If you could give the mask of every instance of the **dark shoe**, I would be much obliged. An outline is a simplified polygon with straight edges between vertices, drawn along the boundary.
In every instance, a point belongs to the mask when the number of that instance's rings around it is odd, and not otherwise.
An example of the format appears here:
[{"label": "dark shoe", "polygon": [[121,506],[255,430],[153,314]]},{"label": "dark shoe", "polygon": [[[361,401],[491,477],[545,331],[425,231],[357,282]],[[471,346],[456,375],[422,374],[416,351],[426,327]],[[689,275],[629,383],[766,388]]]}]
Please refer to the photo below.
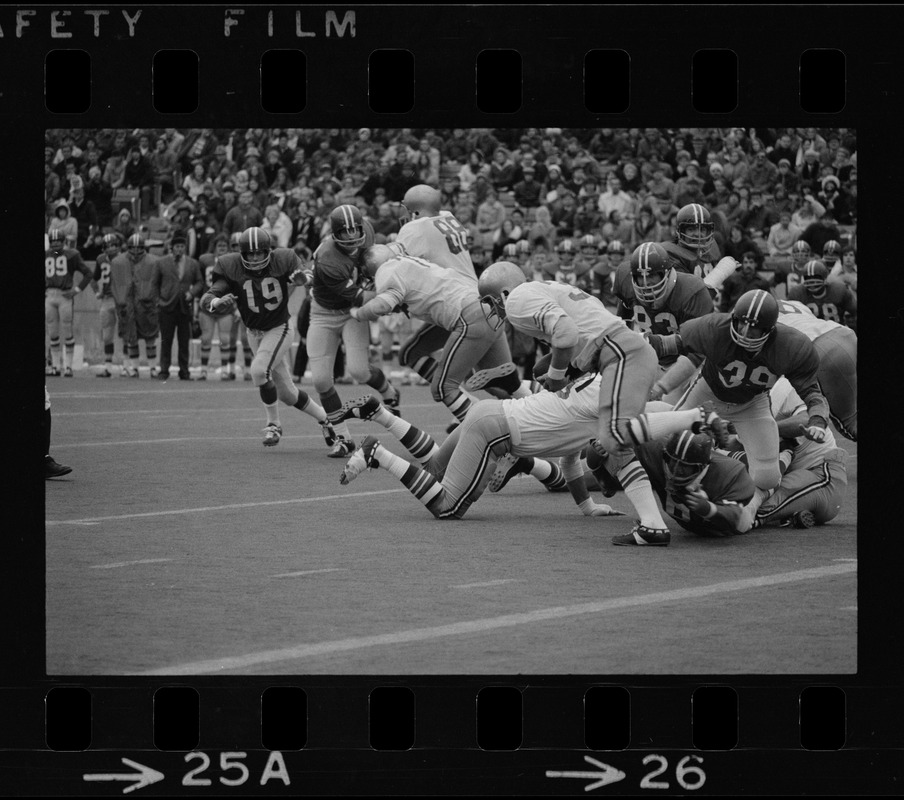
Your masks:
[{"label": "dark shoe", "polygon": [[492,493],[498,492],[517,474],[524,473],[529,465],[527,459],[517,457],[510,453],[507,453],[498,459],[495,471],[486,488]]},{"label": "dark shoe", "polygon": [[186,380],[191,381],[192,377],[190,373],[188,372],[179,372],[178,376],[180,380]]},{"label": "dark shoe", "polygon": [[109,369],[105,367],[102,371],[96,373],[96,377],[103,378],[109,378],[113,376]]},{"label": "dark shoe", "polygon": [[45,479],[49,479],[61,477],[72,472],[72,468],[70,466],[62,465],[56,462],[51,456],[47,455],[45,458]]},{"label": "dark shoe", "polygon": [[667,546],[670,541],[670,533],[668,529],[654,529],[646,527],[638,523],[629,534],[616,536],[612,538],[612,543],[616,545]]},{"label": "dark shoe", "polygon": [[502,379],[506,378],[516,372],[518,368],[513,362],[508,362],[497,366],[476,372],[475,374],[466,380],[464,386],[467,391],[474,392],[489,387],[500,388],[504,388],[501,384]]},{"label": "dark shoe", "polygon": [[333,458],[345,458],[351,455],[355,451],[356,447],[354,441],[341,437],[339,437],[332,450],[328,453],[328,457]]},{"label": "dark shoe", "polygon": [[347,485],[353,481],[358,475],[366,469],[373,469],[379,465],[374,458],[374,452],[380,441],[373,435],[367,435],[363,441],[361,447],[354,452],[346,464],[340,477],[340,484]]},{"label": "dark shoe", "polygon": [[795,513],[791,517],[791,523],[794,528],[805,529],[813,527],[817,524],[814,514],[806,509]]},{"label": "dark shoe", "polygon": [[388,410],[397,417],[401,417],[400,410],[400,391],[390,384],[391,387],[395,389],[395,397],[388,399],[384,399],[383,403]]},{"label": "dark shoe", "polygon": [[169,379],[170,375],[168,371],[160,371],[156,377],[161,381],[165,382]]},{"label": "dark shoe", "polygon": [[348,401],[342,405],[340,412],[341,416],[331,421],[338,424],[351,418],[355,418],[365,420],[369,420],[379,411],[381,404],[379,399],[372,395],[368,395],[363,397]]}]

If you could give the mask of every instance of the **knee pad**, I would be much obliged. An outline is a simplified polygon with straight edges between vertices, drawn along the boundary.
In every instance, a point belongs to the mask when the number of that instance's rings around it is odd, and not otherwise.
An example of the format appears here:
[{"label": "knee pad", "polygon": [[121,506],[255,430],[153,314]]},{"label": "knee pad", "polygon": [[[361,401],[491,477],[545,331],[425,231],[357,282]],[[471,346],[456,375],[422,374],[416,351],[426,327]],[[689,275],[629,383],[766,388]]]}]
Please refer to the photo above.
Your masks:
[{"label": "knee pad", "polygon": [[754,483],[757,488],[763,491],[768,491],[778,486],[781,479],[781,474],[778,462],[771,464],[753,461],[749,463],[749,472]]},{"label": "knee pad", "polygon": [[[256,385],[260,386],[268,381],[267,370],[264,365],[258,365],[252,360],[251,371],[252,378]],[[275,392],[275,385],[274,390]]]}]

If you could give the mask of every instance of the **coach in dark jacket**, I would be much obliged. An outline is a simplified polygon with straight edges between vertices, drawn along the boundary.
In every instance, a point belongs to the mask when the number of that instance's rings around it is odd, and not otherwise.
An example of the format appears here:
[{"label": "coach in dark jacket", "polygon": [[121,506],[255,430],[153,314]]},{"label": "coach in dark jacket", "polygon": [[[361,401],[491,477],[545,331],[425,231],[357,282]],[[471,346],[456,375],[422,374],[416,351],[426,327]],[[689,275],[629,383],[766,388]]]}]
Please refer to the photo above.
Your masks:
[{"label": "coach in dark jacket", "polygon": [[203,281],[199,263],[186,255],[187,239],[183,234],[176,234],[171,241],[172,253],[158,260],[159,298],[158,302],[161,337],[160,368],[160,380],[166,380],[169,376],[174,333],[177,339],[179,379],[190,380],[189,363],[189,344],[191,336],[191,324],[193,309],[193,300],[201,295],[203,290]]}]

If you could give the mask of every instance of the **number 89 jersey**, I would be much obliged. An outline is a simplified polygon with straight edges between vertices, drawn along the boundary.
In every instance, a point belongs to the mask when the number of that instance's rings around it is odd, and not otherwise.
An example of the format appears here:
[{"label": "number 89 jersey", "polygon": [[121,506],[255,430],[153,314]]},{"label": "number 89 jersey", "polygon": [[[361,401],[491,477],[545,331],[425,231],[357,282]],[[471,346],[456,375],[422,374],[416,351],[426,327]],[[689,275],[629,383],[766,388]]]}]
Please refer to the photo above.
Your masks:
[{"label": "number 89 jersey", "polygon": [[449,212],[443,211],[439,215],[431,217],[421,217],[405,224],[401,229],[395,241],[403,246],[407,255],[419,257],[445,268],[454,270],[476,284],[477,278],[468,247],[468,237],[466,228]]},{"label": "number 89 jersey", "polygon": [[[614,279],[614,292],[621,302],[620,315],[626,317],[626,311],[631,313],[628,324],[635,332],[662,335],[671,335],[679,332],[680,325],[689,320],[713,313],[713,301],[708,289],[701,279],[691,274],[676,272],[676,282],[661,308],[654,308],[652,304],[642,303],[636,296],[632,279],[630,262],[625,262],[618,267]],[[668,355],[660,358],[660,365],[667,368],[676,362],[678,355]]]},{"label": "number 89 jersey", "polygon": [[243,322],[247,328],[265,331],[285,323],[288,319],[289,275],[303,265],[294,251],[287,248],[277,248],[271,252],[270,264],[258,275],[245,270],[239,253],[230,253],[219,257],[213,267],[211,275],[213,283],[224,279],[229,287],[228,291],[236,296],[238,308]]},{"label": "number 89 jersey", "polygon": [[736,404],[747,403],[757,395],[768,391],[781,376],[786,376],[801,397],[807,398],[814,393],[820,394],[816,375],[819,365],[818,355],[807,336],[792,328],[779,324],[758,353],[752,353],[735,344],[730,333],[731,313],[715,313],[683,323],[679,331],[685,350],[697,355],[696,362],[700,364],[700,357],[704,358],[702,376],[716,397],[725,402]]}]

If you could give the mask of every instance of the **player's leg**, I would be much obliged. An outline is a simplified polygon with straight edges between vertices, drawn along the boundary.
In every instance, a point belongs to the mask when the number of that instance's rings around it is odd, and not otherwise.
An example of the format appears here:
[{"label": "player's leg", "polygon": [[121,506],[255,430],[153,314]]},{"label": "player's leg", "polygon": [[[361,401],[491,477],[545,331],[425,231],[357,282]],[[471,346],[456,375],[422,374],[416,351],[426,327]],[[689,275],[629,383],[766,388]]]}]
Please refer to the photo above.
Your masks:
[{"label": "player's leg", "polygon": [[852,441],[857,441],[857,336],[850,328],[842,327],[833,330],[816,338],[813,343],[820,360],[817,376],[821,387],[830,407],[832,421],[841,434]]},{"label": "player's leg", "polygon": [[160,312],[159,319],[161,335],[160,360],[159,361],[160,375],[161,379],[165,379],[169,377],[171,362],[172,347],[177,324],[176,313],[174,310],[164,310]]},{"label": "player's leg", "polygon": [[743,533],[751,528],[757,512],[761,505],[770,497],[779,486],[782,477],[779,462],[779,438],[778,427],[772,414],[768,393],[762,393],[748,403],[732,410],[731,417],[738,439],[745,449],[747,456],[748,469],[756,487],[753,499],[745,506],[742,519],[738,526],[738,530]]},{"label": "player's leg", "polygon": [[314,418],[320,425],[322,434],[328,446],[333,446],[336,442],[336,436],[323,408],[303,390],[296,387],[292,379],[289,361],[291,353],[292,339],[290,325],[288,335],[282,335],[282,326],[265,333],[257,350],[258,358],[263,350],[272,350],[272,365],[270,369],[270,379],[276,387],[277,396],[280,401]]},{"label": "player's leg", "polygon": [[366,384],[380,393],[386,406],[397,409],[399,404],[399,392],[388,380],[384,372],[380,369],[371,365],[369,355],[371,339],[369,322],[349,318],[344,324],[342,334],[346,354],[347,366],[350,375],[356,382]]},{"label": "player's leg", "polygon": [[60,303],[62,299],[59,289],[48,289],[45,294],[45,324],[47,328],[50,344],[53,375],[60,375],[62,371],[62,355],[60,335]]},{"label": "player's leg", "polygon": [[[470,321],[475,334],[485,342],[489,344],[485,353],[475,362],[479,371],[496,369],[506,374],[501,374],[493,383],[494,387],[501,390],[508,396],[517,398],[530,396],[531,392],[530,383],[522,381],[513,361],[508,341],[502,328],[494,331],[485,318],[480,310],[481,319],[474,318]],[[512,371],[508,372],[509,367],[515,367]]]},{"label": "player's leg", "polygon": [[238,330],[238,337],[242,344],[244,368],[243,373],[244,380],[253,380],[253,377],[251,368],[254,352],[251,346],[247,328],[240,318],[236,321],[235,325]]},{"label": "player's leg", "polygon": [[437,366],[437,361],[431,355],[443,347],[449,336],[449,332],[433,324],[424,324],[400,346],[399,359],[400,363],[415,371],[420,377],[428,382],[432,382]]},{"label": "player's leg", "polygon": [[104,352],[104,369],[98,373],[98,377],[111,377],[115,347],[114,339],[116,328],[116,313],[115,304],[112,298],[108,296],[101,299],[99,314]]},{"label": "player's leg", "polygon": [[236,324],[233,314],[226,314],[212,318],[217,331],[217,336],[219,343],[221,376],[221,380],[235,380],[235,351],[233,343],[233,332]]},{"label": "player's leg", "polygon": [[75,341],[73,324],[74,312],[74,300],[71,298],[67,300],[63,299],[59,306],[60,318],[60,335],[63,341],[64,349],[63,363],[64,367],[63,374],[68,377],[73,377],[72,367],[74,360],[74,355]]},{"label": "player's leg", "polygon": [[[263,441],[264,446],[273,446],[279,443],[282,433],[279,414],[277,389],[271,375],[276,351],[279,347],[282,338],[288,338],[288,323],[284,324],[264,333],[253,331],[248,334],[249,347],[252,357],[249,373],[253,383],[257,388],[266,413],[266,422]],[[270,334],[266,346],[262,347],[265,334]]]},{"label": "player's leg", "polygon": [[342,412],[342,403],[334,384],[334,362],[340,345],[343,327],[349,316],[322,308],[316,302],[312,302],[310,320],[307,335],[307,347],[309,362],[312,373],[314,389],[318,394],[321,405],[326,413],[338,439],[334,449],[329,455],[333,457],[345,457],[353,451],[355,446]]},{"label": "player's leg", "polygon": [[469,409],[476,399],[465,391],[461,385],[486,351],[487,343],[479,336],[485,328],[475,325],[462,314],[454,330],[449,334],[431,384],[431,393],[435,401],[443,403],[459,422],[463,421]]},{"label": "player's leg", "polygon": [[[200,359],[201,363],[198,380],[207,380],[208,369],[214,333],[217,328],[217,318],[203,310],[199,312],[199,322],[201,329]],[[223,335],[220,331],[221,351],[221,361],[223,357]]]},{"label": "player's leg", "polygon": [[777,490],[765,500],[757,511],[753,527],[765,527],[791,523],[798,527],[810,527],[827,523],[836,517],[845,498],[847,486],[847,475],[845,466],[846,454],[840,449],[834,452],[820,465],[811,469],[795,470],[785,473]]},{"label": "player's leg", "polygon": [[669,543],[670,535],[667,526],[660,513],[648,475],[635,455],[629,422],[642,411],[658,371],[655,353],[641,337],[607,337],[599,354],[599,368],[602,377],[600,391],[600,444],[608,455],[608,469],[617,479],[639,516],[639,523],[630,534],[613,537],[613,543],[664,546]]}]

